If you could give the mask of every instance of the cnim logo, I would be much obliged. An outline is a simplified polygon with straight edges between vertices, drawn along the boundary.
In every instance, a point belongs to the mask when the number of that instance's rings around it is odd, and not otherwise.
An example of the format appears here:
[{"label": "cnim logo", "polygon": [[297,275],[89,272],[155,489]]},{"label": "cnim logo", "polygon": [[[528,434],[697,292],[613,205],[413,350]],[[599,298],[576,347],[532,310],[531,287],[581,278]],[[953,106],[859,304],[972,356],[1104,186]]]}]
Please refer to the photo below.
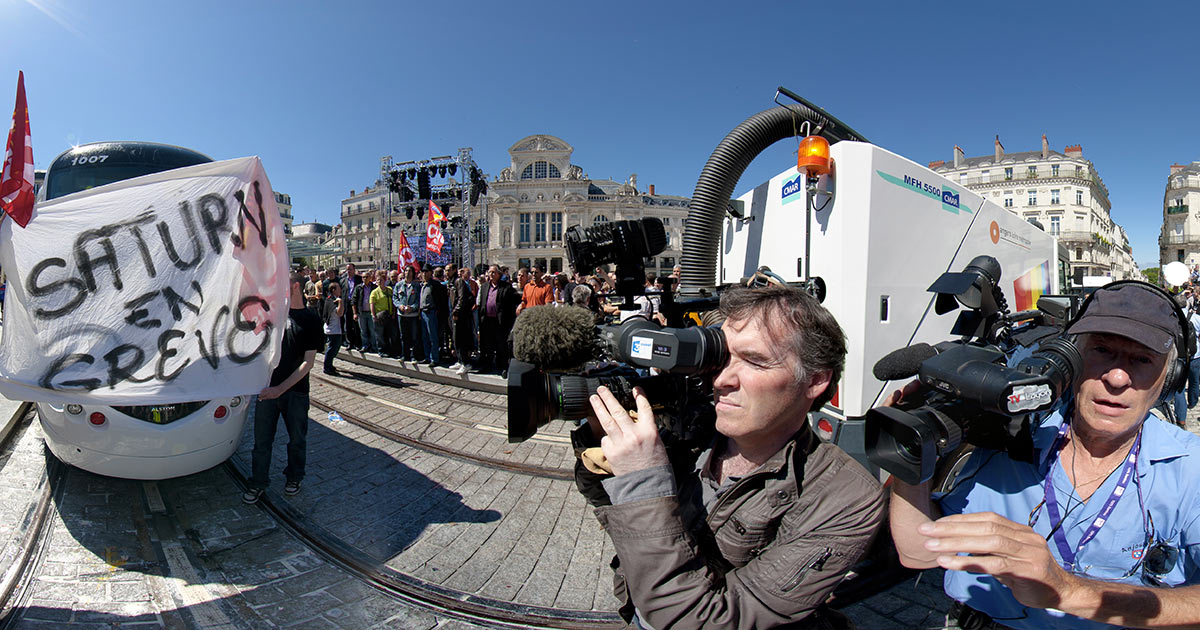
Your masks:
[{"label": "cnim logo", "polygon": [[781,195],[782,204],[787,204],[800,199],[804,198],[803,192],[804,188],[805,174],[801,173],[794,178],[783,183]]},{"label": "cnim logo", "polygon": [[993,244],[998,244],[1000,237],[1000,229],[998,224],[996,221],[992,221],[990,225],[989,232],[990,237]]}]

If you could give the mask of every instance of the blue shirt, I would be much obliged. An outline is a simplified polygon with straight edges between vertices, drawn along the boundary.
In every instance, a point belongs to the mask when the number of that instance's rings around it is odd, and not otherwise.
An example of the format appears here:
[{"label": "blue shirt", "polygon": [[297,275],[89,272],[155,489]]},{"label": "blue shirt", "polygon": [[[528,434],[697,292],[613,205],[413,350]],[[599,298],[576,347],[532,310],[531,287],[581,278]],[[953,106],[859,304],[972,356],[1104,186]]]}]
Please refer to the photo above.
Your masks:
[{"label": "blue shirt", "polygon": [[[1099,533],[1079,553],[1075,564],[1086,577],[1116,581],[1135,566],[1143,551],[1148,524],[1139,506],[1138,489],[1153,520],[1154,536],[1180,551],[1175,568],[1161,579],[1171,586],[1200,583],[1200,438],[1150,415],[1143,424],[1141,449],[1137,461],[1137,473]],[[1004,453],[983,449],[974,452],[958,478],[956,487],[938,499],[944,514],[994,512],[1025,526],[1045,495],[1044,484],[1047,469],[1051,473],[1067,542],[1073,550],[1118,483],[1119,474],[1112,474],[1083,505],[1052,449],[1063,416],[1055,414],[1034,430],[1035,464],[1013,461]],[[1107,624],[1085,620],[1053,610],[1029,609],[1018,602],[1007,587],[989,575],[947,570],[943,587],[949,596],[987,614],[1008,627],[1023,629],[1080,628],[1085,629],[1118,628]],[[1032,529],[1049,538],[1054,524],[1042,505]],[[1141,586],[1141,570],[1120,581]],[[1052,555],[1062,564],[1058,548],[1051,539],[1047,544]]]},{"label": "blue shirt", "polygon": [[1200,359],[1200,312],[1193,312],[1188,318],[1196,332],[1198,340],[1196,352],[1192,355],[1191,359]]}]

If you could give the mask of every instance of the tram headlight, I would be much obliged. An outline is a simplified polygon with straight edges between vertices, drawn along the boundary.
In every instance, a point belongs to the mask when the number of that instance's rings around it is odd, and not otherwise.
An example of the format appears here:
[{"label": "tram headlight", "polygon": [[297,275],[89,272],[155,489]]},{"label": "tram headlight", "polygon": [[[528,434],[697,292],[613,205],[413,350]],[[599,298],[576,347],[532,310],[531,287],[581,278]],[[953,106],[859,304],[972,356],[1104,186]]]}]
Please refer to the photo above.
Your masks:
[{"label": "tram headlight", "polygon": [[230,408],[237,408],[242,404],[243,400],[241,396],[235,396],[230,402]]},{"label": "tram headlight", "polygon": [[67,404],[66,407],[66,413],[73,415],[80,415],[83,411],[83,407],[78,404]]}]

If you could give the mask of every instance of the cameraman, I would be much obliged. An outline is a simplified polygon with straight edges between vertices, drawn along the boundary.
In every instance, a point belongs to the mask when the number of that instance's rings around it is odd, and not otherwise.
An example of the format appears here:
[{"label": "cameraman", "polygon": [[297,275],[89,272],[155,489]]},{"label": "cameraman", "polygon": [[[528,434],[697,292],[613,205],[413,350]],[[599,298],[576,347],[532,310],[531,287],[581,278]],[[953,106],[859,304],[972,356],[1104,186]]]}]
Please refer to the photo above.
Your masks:
[{"label": "cameraman", "polygon": [[[1146,284],[1130,282],[1098,290],[1067,332],[1076,336],[1083,362],[1069,407],[1034,428],[1035,464],[1014,461],[1004,452],[976,449],[950,492],[931,499],[929,483],[914,486],[894,480],[890,513],[892,535],[904,565],[915,568],[944,567],[946,593],[956,600],[947,619],[947,628],[1108,628],[1112,627],[1195,628],[1200,621],[1200,577],[1200,439],[1148,414],[1161,396],[1170,365],[1179,364],[1187,333],[1168,295]],[[889,405],[915,390],[911,385],[889,398]]]},{"label": "cameraman", "polygon": [[590,398],[596,417],[589,421],[615,476],[603,479],[605,493],[594,493],[596,476],[577,465],[577,483],[597,507],[596,514],[616,549],[614,585],[623,617],[643,628],[764,628],[783,626],[809,628],[849,627],[843,616],[821,605],[867,548],[884,516],[883,494],[876,480],[838,448],[819,441],[808,426],[807,414],[831,399],[844,365],[845,336],[833,316],[808,294],[788,287],[736,289],[723,294],[720,305],[729,360],[713,381],[716,436],[706,450],[694,454],[667,452],[657,430],[651,405],[641,390],[635,388],[636,422],[606,387]]}]

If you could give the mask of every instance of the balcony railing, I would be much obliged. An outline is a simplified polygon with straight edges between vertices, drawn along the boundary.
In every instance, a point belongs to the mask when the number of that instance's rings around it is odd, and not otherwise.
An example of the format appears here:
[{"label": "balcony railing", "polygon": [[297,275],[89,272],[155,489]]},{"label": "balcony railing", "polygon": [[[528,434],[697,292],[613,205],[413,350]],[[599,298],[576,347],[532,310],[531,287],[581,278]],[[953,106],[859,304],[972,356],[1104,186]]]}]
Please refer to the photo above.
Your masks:
[{"label": "balcony railing", "polygon": [[1188,214],[1188,205],[1174,205],[1167,207],[1167,215],[1180,214]]},{"label": "balcony railing", "polygon": [[1064,230],[1059,233],[1058,237],[1061,242],[1082,242],[1091,243],[1093,240],[1093,236],[1091,232],[1074,230],[1072,231],[1068,231]]},{"label": "balcony railing", "polygon": [[1200,236],[1185,234],[1177,234],[1171,233],[1160,237],[1161,242],[1165,244],[1177,244],[1200,243]]},{"label": "balcony railing", "polygon": [[1007,177],[1002,173],[994,173],[985,178],[979,176],[969,177],[964,181],[960,178],[957,182],[961,185],[973,185],[993,183],[1006,183],[1018,185],[1031,180],[1041,180],[1063,178],[1083,179],[1091,181],[1100,186],[1100,182],[1088,173],[1077,174],[1072,171],[1056,173],[1040,172],[1034,173],[1014,173],[1012,177]]}]

